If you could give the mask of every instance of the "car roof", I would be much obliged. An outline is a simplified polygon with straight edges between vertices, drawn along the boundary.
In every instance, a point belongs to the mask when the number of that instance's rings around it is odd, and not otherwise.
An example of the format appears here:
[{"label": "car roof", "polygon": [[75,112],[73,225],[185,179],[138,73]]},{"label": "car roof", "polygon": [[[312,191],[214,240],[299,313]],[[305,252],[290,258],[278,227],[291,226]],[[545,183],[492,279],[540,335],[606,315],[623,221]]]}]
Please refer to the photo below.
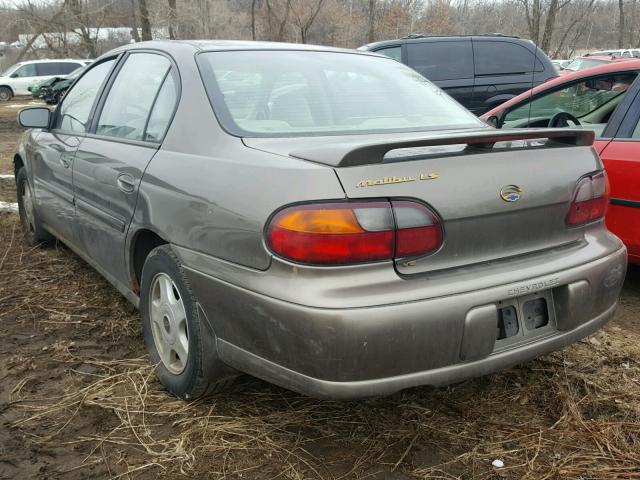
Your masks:
[{"label": "car roof", "polygon": [[156,49],[165,51],[169,53],[187,48],[190,48],[196,51],[212,51],[265,50],[314,51],[345,53],[379,56],[373,52],[358,51],[349,49],[316,45],[259,41],[223,40],[155,40],[151,41],[139,42],[118,47],[109,53],[139,49]]},{"label": "car roof", "polygon": [[495,33],[489,34],[463,35],[417,35],[413,34],[405,37],[375,42],[367,44],[358,49],[365,48],[370,49],[389,45],[393,45],[401,43],[418,43],[426,41],[435,41],[442,40],[446,41],[460,39],[482,40],[495,41],[508,41],[535,47],[535,45],[530,39],[523,39],[517,36],[512,36]]},{"label": "car roof", "polygon": [[582,59],[593,59],[601,61],[614,62],[628,61],[629,60],[635,58],[633,57],[617,57],[613,55],[586,55],[577,58]]},{"label": "car roof", "polygon": [[590,68],[569,73],[563,76],[553,78],[536,87],[521,94],[513,98],[482,115],[481,118],[487,118],[506,108],[542,91],[567,83],[571,83],[577,80],[613,73],[624,73],[626,72],[640,70],[640,59],[636,59],[630,58],[623,62],[614,62],[596,66]]}]

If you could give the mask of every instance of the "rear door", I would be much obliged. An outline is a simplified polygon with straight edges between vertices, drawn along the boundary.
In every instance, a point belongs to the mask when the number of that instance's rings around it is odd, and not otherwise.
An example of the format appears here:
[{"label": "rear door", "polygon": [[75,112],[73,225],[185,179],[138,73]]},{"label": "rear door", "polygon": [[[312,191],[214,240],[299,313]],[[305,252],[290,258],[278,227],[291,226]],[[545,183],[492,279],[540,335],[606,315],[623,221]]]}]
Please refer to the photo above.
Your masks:
[{"label": "rear door", "polygon": [[611,197],[609,209],[606,219],[608,228],[622,239],[629,251],[629,256],[632,261],[640,262],[640,95],[638,91],[640,86],[637,81],[634,89],[629,96],[633,95],[632,101],[618,129],[614,138],[601,146],[600,154],[608,174],[611,188]]},{"label": "rear door", "polygon": [[537,67],[542,69],[542,65],[536,59],[534,52],[516,43],[501,38],[499,39],[473,39],[473,46],[475,65],[475,76],[473,92],[473,102],[471,110],[478,115],[482,114],[500,104],[533,87],[533,73]]},{"label": "rear door", "polygon": [[90,134],[83,141],[77,153],[73,168],[74,186],[80,235],[83,248],[105,271],[120,282],[126,282],[128,278],[124,262],[125,235],[135,208],[139,184],[145,169],[159,147],[177,104],[179,85],[178,75],[169,58],[157,52],[131,52],[122,60],[117,73],[102,98],[93,121]]},{"label": "rear door", "polygon": [[409,42],[406,44],[407,64],[419,73],[436,84],[468,109],[472,106],[473,86],[473,55],[470,39],[439,38],[434,41]]}]

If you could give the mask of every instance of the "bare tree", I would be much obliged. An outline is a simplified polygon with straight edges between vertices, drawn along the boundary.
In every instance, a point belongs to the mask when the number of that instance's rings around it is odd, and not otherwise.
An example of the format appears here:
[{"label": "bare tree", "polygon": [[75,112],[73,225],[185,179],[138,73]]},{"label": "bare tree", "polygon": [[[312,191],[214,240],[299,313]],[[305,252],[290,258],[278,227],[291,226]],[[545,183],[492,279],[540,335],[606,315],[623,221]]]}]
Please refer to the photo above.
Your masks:
[{"label": "bare tree", "polygon": [[169,34],[169,38],[173,40],[177,38],[176,34],[177,12],[176,4],[176,0],[168,0],[169,14],[169,28],[168,26]]},{"label": "bare tree", "polygon": [[299,32],[301,43],[305,44],[307,43],[309,31],[312,26],[322,7],[325,0],[312,0],[314,1],[306,0],[298,0],[295,5],[294,12],[294,22]]},{"label": "bare tree", "polygon": [[149,17],[149,12],[147,6],[147,0],[138,0],[139,13],[140,17],[141,31],[142,33],[141,38],[143,41],[147,41],[152,40],[152,35]]},{"label": "bare tree", "polygon": [[618,48],[624,48],[625,21],[624,12],[624,5],[623,0],[618,0],[619,19],[618,26]]},{"label": "bare tree", "polygon": [[251,9],[251,26],[252,40],[256,41],[256,12],[257,0],[252,0]]}]

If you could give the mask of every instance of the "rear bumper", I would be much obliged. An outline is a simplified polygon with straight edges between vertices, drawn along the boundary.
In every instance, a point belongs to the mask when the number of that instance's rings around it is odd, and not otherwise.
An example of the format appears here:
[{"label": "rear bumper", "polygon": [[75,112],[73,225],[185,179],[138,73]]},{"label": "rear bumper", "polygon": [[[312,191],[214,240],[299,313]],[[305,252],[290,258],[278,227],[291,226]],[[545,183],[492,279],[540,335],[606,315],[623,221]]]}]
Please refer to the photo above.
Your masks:
[{"label": "rear bumper", "polygon": [[[218,352],[222,360],[232,367],[290,389],[321,398],[354,398],[386,394],[417,385],[442,385],[489,373],[528,360],[570,344],[594,332],[612,318],[626,269],[626,249],[622,247],[606,255],[580,265],[527,278],[516,282],[434,297],[425,290],[426,299],[355,308],[322,308],[282,300],[231,284],[187,266],[190,282],[207,318],[218,337]],[[543,291],[550,292],[554,322],[539,332],[529,332],[504,344],[496,341],[497,306],[525,295],[534,297]],[[305,289],[303,278],[299,288]]]}]

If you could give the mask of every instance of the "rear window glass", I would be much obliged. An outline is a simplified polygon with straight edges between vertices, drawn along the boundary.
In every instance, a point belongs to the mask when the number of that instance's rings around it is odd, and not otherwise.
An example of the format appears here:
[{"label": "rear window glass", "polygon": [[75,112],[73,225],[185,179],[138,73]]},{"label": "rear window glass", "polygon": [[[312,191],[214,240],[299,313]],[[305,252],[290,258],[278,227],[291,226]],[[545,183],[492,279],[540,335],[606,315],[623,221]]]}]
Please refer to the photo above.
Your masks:
[{"label": "rear window glass", "polygon": [[235,51],[231,52],[206,52],[197,56],[201,72],[216,113],[223,127],[232,134],[242,136],[278,136],[432,130],[483,125],[478,119],[423,77],[404,65],[386,58],[344,53],[301,51]]},{"label": "rear window glass", "polygon": [[475,69],[477,75],[494,75],[509,74],[528,73],[532,72],[537,68],[536,59],[533,53],[524,47],[514,43],[502,41],[474,41]]},{"label": "rear window glass", "polygon": [[408,59],[408,64],[414,69],[430,80],[435,81],[468,78],[473,78],[473,57],[471,43],[470,41],[440,41],[437,42],[411,43],[407,44]]}]

